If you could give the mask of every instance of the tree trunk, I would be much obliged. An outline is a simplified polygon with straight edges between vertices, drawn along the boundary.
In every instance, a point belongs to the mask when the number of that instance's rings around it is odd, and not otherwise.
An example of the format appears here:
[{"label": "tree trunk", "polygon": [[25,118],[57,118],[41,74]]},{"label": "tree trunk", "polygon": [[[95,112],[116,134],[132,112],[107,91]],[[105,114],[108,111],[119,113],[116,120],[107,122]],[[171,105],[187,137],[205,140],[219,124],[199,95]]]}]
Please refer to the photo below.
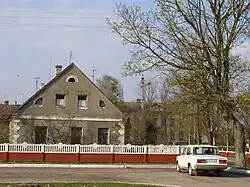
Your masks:
[{"label": "tree trunk", "polygon": [[245,138],[244,127],[238,122],[234,122],[235,130],[234,135],[235,133],[235,156],[236,160],[235,165],[237,167],[242,167],[240,168],[246,167],[245,150]]}]

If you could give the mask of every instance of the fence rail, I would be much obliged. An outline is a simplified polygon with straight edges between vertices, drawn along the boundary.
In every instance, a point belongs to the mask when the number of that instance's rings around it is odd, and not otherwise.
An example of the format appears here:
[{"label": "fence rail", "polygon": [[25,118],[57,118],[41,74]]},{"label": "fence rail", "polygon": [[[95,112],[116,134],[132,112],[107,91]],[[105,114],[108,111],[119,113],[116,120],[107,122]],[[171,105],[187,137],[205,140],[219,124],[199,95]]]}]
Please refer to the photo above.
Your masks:
[{"label": "fence rail", "polygon": [[37,153],[41,152],[48,153],[105,153],[128,154],[143,154],[147,153],[152,154],[179,154],[183,148],[183,146],[165,145],[154,145],[156,146],[148,145],[139,146],[137,145],[129,145],[131,144],[123,145],[100,145],[96,144],[86,145],[69,145],[60,143],[58,144],[33,144],[23,143],[21,144],[0,144],[0,152],[20,152]]},{"label": "fence rail", "polygon": [[[128,145],[100,145],[96,144],[86,145],[69,145],[60,143],[58,144],[33,144],[23,143],[21,144],[0,144],[0,152],[24,152],[37,153],[41,152],[48,153],[105,153],[128,154],[146,154],[144,153],[153,154],[180,154],[185,146],[173,145],[144,145],[142,146],[126,144]],[[220,146],[218,147],[220,151],[226,151],[224,146]],[[230,147],[230,151],[232,151],[234,147]]]}]

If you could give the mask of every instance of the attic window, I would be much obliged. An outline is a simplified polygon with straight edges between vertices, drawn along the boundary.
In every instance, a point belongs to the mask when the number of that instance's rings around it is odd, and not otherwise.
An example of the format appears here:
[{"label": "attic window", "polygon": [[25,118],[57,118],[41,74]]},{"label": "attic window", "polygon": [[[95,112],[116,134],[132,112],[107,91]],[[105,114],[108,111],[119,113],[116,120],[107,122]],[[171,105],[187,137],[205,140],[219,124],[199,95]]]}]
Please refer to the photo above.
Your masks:
[{"label": "attic window", "polygon": [[35,101],[35,105],[40,106],[44,105],[43,104],[43,98],[40,98]]},{"label": "attic window", "polygon": [[72,77],[70,78],[69,78],[68,82],[76,82],[74,78]]},{"label": "attic window", "polygon": [[105,107],[105,102],[103,100],[99,100],[99,107],[101,108],[105,108],[106,106]]},{"label": "attic window", "polygon": [[70,83],[75,82],[79,82],[77,77],[73,75],[71,75],[67,77],[66,82],[72,82]]}]

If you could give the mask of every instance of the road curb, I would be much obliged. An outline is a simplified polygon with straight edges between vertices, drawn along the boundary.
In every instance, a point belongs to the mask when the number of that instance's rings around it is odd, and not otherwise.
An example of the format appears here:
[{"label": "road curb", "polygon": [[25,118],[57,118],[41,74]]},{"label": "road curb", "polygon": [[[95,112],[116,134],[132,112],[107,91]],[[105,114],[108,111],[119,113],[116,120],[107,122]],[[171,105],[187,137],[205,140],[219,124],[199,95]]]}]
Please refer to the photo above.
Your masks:
[{"label": "road curb", "polygon": [[158,169],[156,168],[167,169],[172,169],[176,167],[174,164],[0,164],[0,168],[137,168]]},{"label": "road curb", "polygon": [[230,168],[228,168],[224,171],[235,173],[246,174],[250,174],[250,170],[245,169],[241,169],[229,167]]}]

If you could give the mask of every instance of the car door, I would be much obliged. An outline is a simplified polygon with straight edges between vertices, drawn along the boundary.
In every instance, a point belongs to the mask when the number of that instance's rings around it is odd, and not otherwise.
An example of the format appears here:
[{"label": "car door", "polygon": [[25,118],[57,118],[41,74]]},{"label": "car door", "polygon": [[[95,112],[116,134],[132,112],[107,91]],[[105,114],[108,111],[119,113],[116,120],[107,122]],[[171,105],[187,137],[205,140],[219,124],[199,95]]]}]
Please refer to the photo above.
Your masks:
[{"label": "car door", "polygon": [[184,148],[183,151],[179,157],[178,163],[180,168],[184,168],[184,163],[185,161],[184,160],[186,153],[187,148]]},{"label": "car door", "polygon": [[183,158],[183,168],[187,169],[188,168],[188,164],[190,159],[191,153],[191,147],[187,147],[186,150],[185,154]]}]

